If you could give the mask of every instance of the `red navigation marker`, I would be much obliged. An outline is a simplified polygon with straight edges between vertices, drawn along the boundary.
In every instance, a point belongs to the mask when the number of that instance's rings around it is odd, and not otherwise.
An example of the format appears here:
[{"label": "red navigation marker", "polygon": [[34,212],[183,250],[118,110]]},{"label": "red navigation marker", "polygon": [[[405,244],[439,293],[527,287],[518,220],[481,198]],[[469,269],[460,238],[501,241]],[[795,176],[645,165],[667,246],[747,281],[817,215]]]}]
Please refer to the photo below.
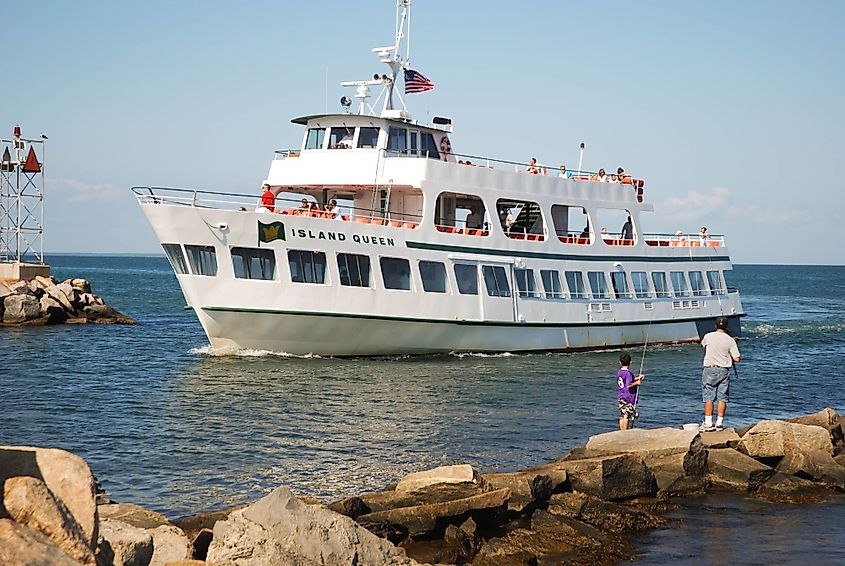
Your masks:
[{"label": "red navigation marker", "polygon": [[37,173],[41,172],[41,166],[38,161],[34,149],[30,147],[26,160],[21,170],[26,173]]}]

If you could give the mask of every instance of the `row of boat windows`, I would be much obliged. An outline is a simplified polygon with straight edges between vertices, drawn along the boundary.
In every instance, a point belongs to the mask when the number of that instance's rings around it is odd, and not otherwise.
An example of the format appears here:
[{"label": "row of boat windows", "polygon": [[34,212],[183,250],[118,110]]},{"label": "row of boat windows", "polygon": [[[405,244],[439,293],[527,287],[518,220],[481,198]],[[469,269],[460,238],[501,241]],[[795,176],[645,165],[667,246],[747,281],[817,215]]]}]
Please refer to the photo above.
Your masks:
[{"label": "row of boat windows", "polygon": [[[513,268],[512,278],[517,296],[552,299],[579,298],[609,299],[614,298],[688,297],[725,294],[724,278],[718,270],[671,271],[667,273],[662,271],[614,271],[609,273],[594,271],[583,271],[539,269],[539,280],[542,290],[538,287],[534,268]],[[184,245],[187,261],[180,244],[163,244],[164,250],[176,273],[209,276],[216,276],[218,269],[216,250],[213,246]],[[230,251],[234,274],[237,279],[277,280],[276,257],[273,249],[232,247]],[[326,252],[291,249],[287,253],[290,278],[293,283],[324,285],[330,284]],[[353,287],[373,287],[371,257],[362,254],[336,253],[339,285]],[[378,261],[384,289],[411,291],[412,287],[411,263],[407,258],[380,257]],[[436,261],[418,260],[417,269],[423,291],[429,293],[449,293],[449,285],[446,264]],[[494,297],[511,297],[510,266],[482,264],[480,268],[487,294]],[[479,291],[478,265],[474,263],[454,263],[452,267],[457,293],[464,295],[477,295]]]},{"label": "row of boat windows", "polygon": [[[303,149],[334,149],[375,148],[379,147],[380,127],[359,127],[335,126],[328,129],[318,127],[308,128]],[[391,151],[416,155],[422,155],[435,159],[440,159],[437,145],[432,134],[427,132],[393,126],[388,128],[387,137],[387,149]]]}]

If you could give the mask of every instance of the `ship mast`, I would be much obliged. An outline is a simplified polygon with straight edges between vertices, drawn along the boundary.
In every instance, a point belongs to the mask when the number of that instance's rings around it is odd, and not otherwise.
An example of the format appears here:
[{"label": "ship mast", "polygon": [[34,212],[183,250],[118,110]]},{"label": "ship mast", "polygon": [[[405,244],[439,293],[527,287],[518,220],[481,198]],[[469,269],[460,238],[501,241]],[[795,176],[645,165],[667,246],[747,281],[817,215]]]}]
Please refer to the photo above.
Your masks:
[{"label": "ship mast", "polygon": [[[376,115],[375,109],[381,100],[382,106],[380,116],[410,119],[410,114],[401,95],[395,88],[397,77],[410,65],[410,32],[411,0],[396,0],[396,19],[394,45],[374,48],[372,52],[377,54],[381,62],[387,64],[390,70],[390,74],[381,74],[375,73],[372,80],[358,81],[348,81],[340,82],[341,86],[350,87],[357,87],[355,97],[359,101],[357,113],[361,115]],[[370,86],[379,85],[383,87],[381,92],[372,105],[367,102],[370,95]],[[401,109],[397,109],[394,105],[394,93],[401,104]],[[405,39],[405,58],[401,54],[402,40]]]}]

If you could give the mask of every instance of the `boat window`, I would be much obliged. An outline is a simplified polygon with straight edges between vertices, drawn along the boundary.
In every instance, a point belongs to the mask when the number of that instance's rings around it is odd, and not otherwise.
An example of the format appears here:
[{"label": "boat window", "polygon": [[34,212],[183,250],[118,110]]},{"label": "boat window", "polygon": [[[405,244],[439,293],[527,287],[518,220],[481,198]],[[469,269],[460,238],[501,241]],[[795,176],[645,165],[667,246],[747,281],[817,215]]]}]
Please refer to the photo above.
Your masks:
[{"label": "boat window", "polygon": [[447,288],[446,270],[444,264],[440,262],[426,261],[420,261],[418,265],[423,288],[425,292],[440,293],[447,293]]},{"label": "boat window", "polygon": [[668,289],[665,272],[652,272],[652,282],[653,280],[656,296],[657,297],[667,297],[671,295]]},{"label": "boat window", "polygon": [[353,145],[354,128],[341,126],[342,127],[332,127],[330,130],[328,149],[351,149]]},{"label": "boat window", "polygon": [[242,279],[249,279],[270,280],[275,279],[275,269],[276,265],[274,249],[267,249],[232,247],[231,253],[235,277]]},{"label": "boat window", "polygon": [[609,298],[609,294],[606,280],[604,272],[590,271],[592,272],[588,272],[588,279],[591,291],[592,297],[598,299]]},{"label": "boat window", "polygon": [[180,245],[178,244],[169,244],[162,244],[164,251],[176,274],[188,274],[188,269],[186,261]]},{"label": "boat window", "polygon": [[421,150],[424,156],[433,159],[439,160],[440,156],[437,144],[435,143],[433,135],[430,133],[423,133],[421,136]]},{"label": "boat window", "polygon": [[370,287],[370,258],[366,255],[339,253],[337,259],[341,285],[347,286],[366,287]]},{"label": "boat window", "polygon": [[409,130],[409,136],[408,140],[409,144],[409,152],[413,155],[419,155],[419,132],[414,130]]},{"label": "boat window", "polygon": [[359,148],[376,148],[378,144],[379,128],[375,127],[361,127],[359,130],[357,146]]},{"label": "boat window", "polygon": [[565,276],[570,295],[573,298],[586,298],[586,291],[583,279],[583,274],[579,271],[566,271]]},{"label": "boat window", "polygon": [[677,271],[670,272],[670,276],[675,297],[680,297],[689,296],[690,294],[686,281],[685,272]]},{"label": "boat window", "polygon": [[559,273],[557,270],[541,270],[540,272],[545,294],[545,298],[550,299],[559,299],[563,298]]},{"label": "boat window", "polygon": [[185,245],[185,248],[191,268],[192,273],[195,275],[216,276],[217,270],[216,252],[214,246],[189,245]]},{"label": "boat window", "polygon": [[598,235],[605,245],[611,245],[630,246],[634,245],[635,231],[629,210],[621,209],[600,208],[596,210],[595,221],[595,225],[598,230]]},{"label": "boat window", "polygon": [[648,298],[650,295],[647,273],[645,272],[632,272],[631,277],[634,291],[637,298]]},{"label": "boat window", "polygon": [[703,296],[707,295],[707,291],[705,287],[704,280],[701,271],[689,271],[688,273],[690,285],[692,292],[693,296]]},{"label": "boat window", "polygon": [[561,205],[552,205],[552,219],[557,237],[561,242],[571,244],[590,244],[592,232],[590,218],[585,208],[579,206]]},{"label": "boat window", "polygon": [[463,264],[454,264],[454,270],[459,294],[478,295],[478,290],[477,269],[475,265]]},{"label": "boat window", "polygon": [[291,277],[292,282],[303,283],[322,284],[326,284],[326,254],[322,252],[299,250],[288,250],[288,260]]},{"label": "boat window", "polygon": [[435,226],[438,231],[448,233],[453,233],[476,236],[489,236],[489,220],[484,203],[478,196],[451,192],[444,192],[439,194],[435,202]]},{"label": "boat window", "polygon": [[533,269],[515,269],[514,274],[518,296],[523,297],[538,297]]},{"label": "boat window", "polygon": [[384,285],[386,289],[406,290],[410,290],[410,264],[407,259],[399,258],[382,257],[379,261]]},{"label": "boat window", "polygon": [[722,282],[722,278],[720,276],[719,271],[714,270],[712,271],[707,271],[707,276],[708,282],[710,289],[710,294],[714,295],[719,294],[724,294],[724,286]]},{"label": "boat window", "polygon": [[406,152],[407,146],[406,140],[407,136],[407,128],[389,127],[388,146],[388,151],[392,151],[402,153]]},{"label": "boat window", "polygon": [[511,295],[506,272],[503,266],[497,266],[483,265],[482,271],[488,295],[492,297],[510,297]]},{"label": "boat window", "polygon": [[305,149],[322,149],[325,136],[325,128],[309,128],[307,134]]},{"label": "boat window", "polygon": [[624,271],[615,271],[611,273],[611,282],[615,298],[631,298],[631,294],[628,285],[626,275]]},{"label": "boat window", "polygon": [[504,199],[498,199],[496,206],[500,224],[503,230],[510,238],[519,239],[528,239],[541,240],[545,239],[543,216],[539,206],[536,202]]}]

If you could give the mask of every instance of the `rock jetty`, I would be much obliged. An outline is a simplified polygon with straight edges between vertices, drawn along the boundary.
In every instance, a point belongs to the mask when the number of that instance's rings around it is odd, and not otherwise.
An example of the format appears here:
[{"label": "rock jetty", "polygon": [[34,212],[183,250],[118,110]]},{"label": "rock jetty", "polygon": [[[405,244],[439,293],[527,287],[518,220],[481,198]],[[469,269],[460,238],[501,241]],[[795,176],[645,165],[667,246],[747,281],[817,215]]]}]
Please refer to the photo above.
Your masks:
[{"label": "rock jetty", "polygon": [[53,277],[37,276],[30,280],[0,281],[0,326],[31,326],[71,323],[136,324],[135,320],[117,311],[105,303],[103,299],[92,292],[90,284],[87,280],[78,278],[57,282]]},{"label": "rock jetty", "polygon": [[537,467],[509,473],[480,473],[468,464],[442,467],[410,474],[389,489],[350,496],[325,506],[311,498],[294,496],[287,487],[279,487],[250,506],[198,515],[171,522],[164,516],[132,504],[97,501],[96,482],[84,461],[71,453],[49,448],[0,447],[0,565],[180,566],[214,564],[219,566],[322,565],[412,566],[419,564],[471,564],[477,566],[548,564],[613,564],[637,558],[630,542],[631,535],[668,524],[662,513],[683,506],[684,497],[727,488],[745,496],[795,504],[818,502],[845,491],[845,455],[843,439],[844,419],[831,409],[787,421],[765,420],[744,428],[702,433],[668,428],[618,431],[597,435],[562,458]]}]

